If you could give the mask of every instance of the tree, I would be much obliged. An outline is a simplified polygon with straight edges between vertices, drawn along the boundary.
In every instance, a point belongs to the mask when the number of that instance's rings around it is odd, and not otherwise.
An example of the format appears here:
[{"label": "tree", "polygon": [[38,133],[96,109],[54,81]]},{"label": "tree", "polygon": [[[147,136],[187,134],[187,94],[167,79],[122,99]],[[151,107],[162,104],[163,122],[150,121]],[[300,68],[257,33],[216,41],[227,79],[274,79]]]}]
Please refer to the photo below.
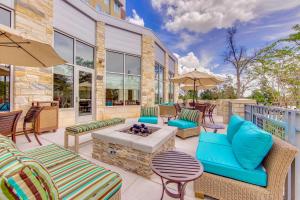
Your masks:
[{"label": "tree", "polygon": [[234,68],[236,73],[235,72],[236,78],[236,94],[237,98],[239,98],[243,96],[245,91],[247,90],[250,84],[253,80],[253,76],[247,76],[247,74],[249,74],[250,69],[249,69],[254,62],[257,55],[258,54],[254,53],[250,55],[245,48],[245,47],[240,46],[236,43],[236,39],[237,29],[234,27],[227,30],[226,46],[227,50],[224,54],[224,59],[225,63],[227,63],[231,64]]},{"label": "tree", "polygon": [[265,81],[266,88],[272,88],[273,100],[277,102],[282,106],[293,105],[299,106],[300,102],[300,69],[299,65],[300,61],[300,28],[298,24],[292,28],[297,32],[292,34],[288,37],[277,41],[261,50],[257,59],[257,63],[255,69],[252,71],[254,72],[253,76],[261,83]]}]

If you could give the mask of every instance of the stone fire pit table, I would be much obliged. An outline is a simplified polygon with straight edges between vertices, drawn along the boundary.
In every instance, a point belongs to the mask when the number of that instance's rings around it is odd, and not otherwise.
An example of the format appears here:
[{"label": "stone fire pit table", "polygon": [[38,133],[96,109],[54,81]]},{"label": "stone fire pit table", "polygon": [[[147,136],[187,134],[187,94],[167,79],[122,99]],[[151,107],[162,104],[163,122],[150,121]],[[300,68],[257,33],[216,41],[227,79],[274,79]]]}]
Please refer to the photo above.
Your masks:
[{"label": "stone fire pit table", "polygon": [[133,172],[145,177],[150,177],[153,173],[150,166],[151,161],[154,156],[158,153],[167,151],[175,149],[175,138],[177,130],[177,127],[152,125],[146,124],[149,128],[156,127],[160,129],[145,137],[121,132],[121,131],[132,126],[134,124],[121,124],[113,127],[108,128],[93,132],[92,134],[93,142],[93,151],[92,156],[93,158],[109,164],[114,165]]}]

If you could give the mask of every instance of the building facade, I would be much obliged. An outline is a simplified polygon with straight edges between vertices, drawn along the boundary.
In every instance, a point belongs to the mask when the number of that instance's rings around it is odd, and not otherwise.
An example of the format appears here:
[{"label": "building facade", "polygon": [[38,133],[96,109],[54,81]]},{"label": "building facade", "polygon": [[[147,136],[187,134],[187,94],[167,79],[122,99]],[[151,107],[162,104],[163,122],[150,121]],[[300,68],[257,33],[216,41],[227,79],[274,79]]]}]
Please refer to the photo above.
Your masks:
[{"label": "building facade", "polygon": [[85,2],[89,4],[91,6],[98,12],[100,13],[103,12],[110,15],[121,19],[125,19],[126,17],[126,0],[86,0]]},{"label": "building facade", "polygon": [[105,14],[100,13],[82,1],[62,0],[37,1],[33,0],[5,0],[0,2],[0,23],[18,30],[28,37],[52,45],[61,57],[66,60],[68,64],[47,68],[33,68],[18,66],[10,66],[0,65],[0,110],[23,110],[25,114],[32,101],[59,101],[59,126],[63,127],[87,121],[105,119],[115,117],[139,117],[141,106],[158,104],[164,102],[176,102],[178,97],[178,88],[171,83],[169,79],[177,74],[178,68],[177,60],[174,56],[151,30]]}]

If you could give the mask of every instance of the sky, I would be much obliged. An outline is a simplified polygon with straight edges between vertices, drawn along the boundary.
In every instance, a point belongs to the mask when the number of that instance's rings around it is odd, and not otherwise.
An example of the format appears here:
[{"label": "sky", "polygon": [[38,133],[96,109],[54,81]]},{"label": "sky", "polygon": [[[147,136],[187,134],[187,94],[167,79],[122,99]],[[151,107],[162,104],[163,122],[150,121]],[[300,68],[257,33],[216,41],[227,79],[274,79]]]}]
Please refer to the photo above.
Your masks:
[{"label": "sky", "polygon": [[127,0],[126,9],[128,21],[143,26],[150,28],[155,32],[166,46],[178,57],[181,73],[192,70],[197,66],[197,69],[221,75],[234,74],[233,67],[225,63],[223,56],[226,49],[226,33],[227,29],[234,26],[237,27],[237,41],[239,45],[245,47],[250,53],[263,47],[281,38],[287,37],[292,32],[292,28],[296,23],[300,24],[300,0],[208,0]]}]

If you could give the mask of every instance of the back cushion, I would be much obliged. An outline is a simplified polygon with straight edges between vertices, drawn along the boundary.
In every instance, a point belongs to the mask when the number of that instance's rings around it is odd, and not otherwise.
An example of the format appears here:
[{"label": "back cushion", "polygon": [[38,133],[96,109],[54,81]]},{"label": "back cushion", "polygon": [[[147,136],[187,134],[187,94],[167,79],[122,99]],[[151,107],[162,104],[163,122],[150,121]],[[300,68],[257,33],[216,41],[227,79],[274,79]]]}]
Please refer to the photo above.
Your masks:
[{"label": "back cushion", "polygon": [[24,153],[16,149],[9,144],[5,149],[3,145],[0,148],[0,184],[1,190],[0,195],[0,199],[58,199],[58,191],[50,175],[46,169],[39,162],[28,156]]},{"label": "back cushion", "polygon": [[236,158],[243,168],[247,169],[252,170],[259,166],[263,160],[270,150],[273,144],[273,140],[272,135],[265,131],[259,128],[251,122],[246,121],[248,122],[244,122],[238,131],[233,138],[232,142],[232,146],[233,152]]},{"label": "back cushion", "polygon": [[229,122],[227,129],[227,138],[230,143],[232,143],[232,140],[234,136],[237,132],[241,126],[245,121],[245,120],[237,115],[232,115]]},{"label": "back cushion", "polygon": [[158,108],[156,107],[142,107],[141,110],[141,116],[148,116],[153,117],[158,116]]},{"label": "back cushion", "polygon": [[180,111],[179,119],[189,121],[194,122],[198,124],[199,117],[200,113],[198,110],[182,109],[181,113]]}]

